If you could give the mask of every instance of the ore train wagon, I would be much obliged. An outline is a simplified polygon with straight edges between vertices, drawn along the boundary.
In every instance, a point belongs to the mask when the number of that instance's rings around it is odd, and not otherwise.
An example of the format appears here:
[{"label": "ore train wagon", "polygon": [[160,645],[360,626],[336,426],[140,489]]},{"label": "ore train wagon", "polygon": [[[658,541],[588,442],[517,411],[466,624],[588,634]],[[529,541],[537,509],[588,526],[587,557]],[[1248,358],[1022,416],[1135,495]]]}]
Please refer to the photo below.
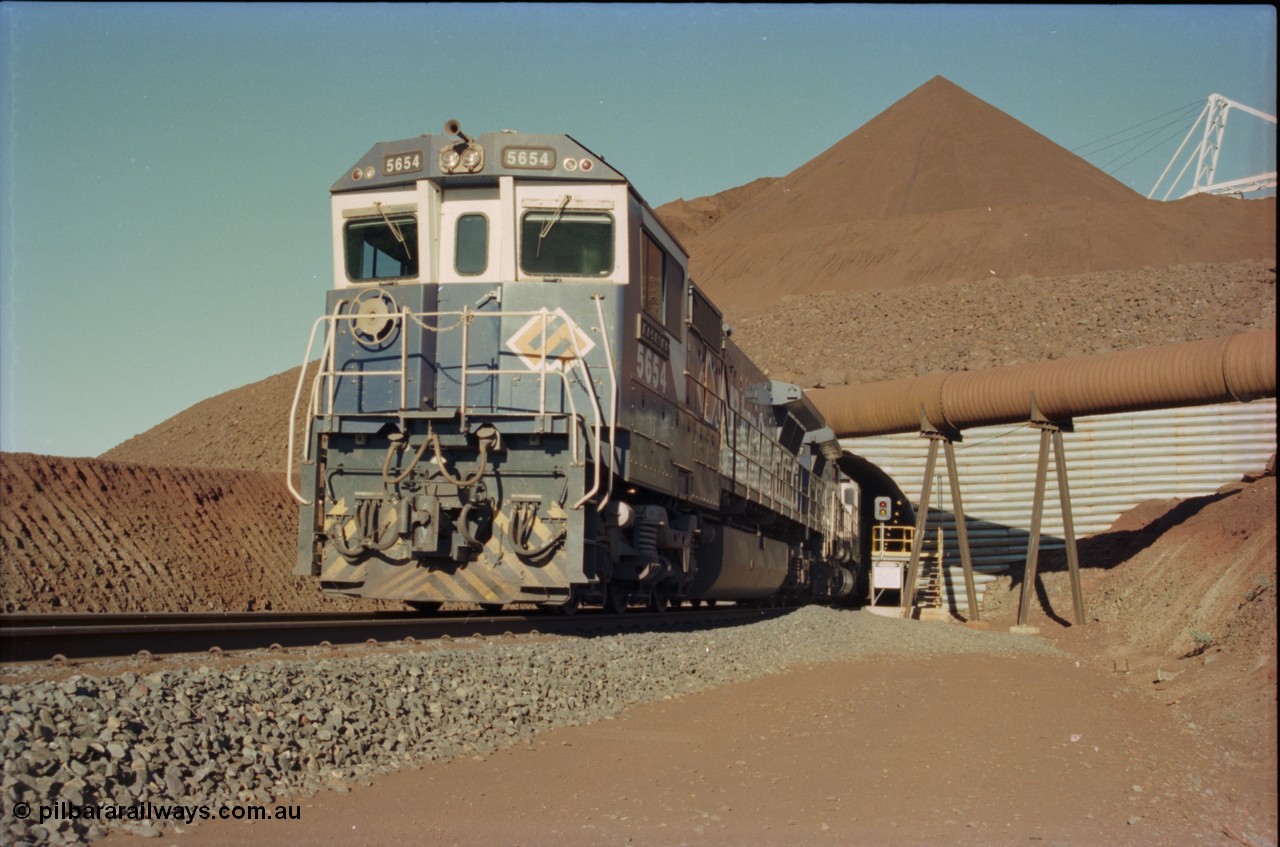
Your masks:
[{"label": "ore train wagon", "polygon": [[524,602],[569,612],[585,601],[617,611],[640,601],[655,609],[684,601],[834,600],[852,594],[857,572],[856,489],[835,466],[840,446],[797,386],[767,379],[730,339],[720,312],[689,278],[687,254],[623,176],[571,137],[501,132],[469,137],[451,120],[444,133],[376,144],[331,188],[334,282],[324,315],[314,325],[306,360],[319,352],[318,367],[303,369],[292,413],[307,416],[305,443],[294,445],[290,420],[290,484],[301,505],[298,574],[317,577],[324,592],[400,601],[426,611],[451,601],[493,606]]}]

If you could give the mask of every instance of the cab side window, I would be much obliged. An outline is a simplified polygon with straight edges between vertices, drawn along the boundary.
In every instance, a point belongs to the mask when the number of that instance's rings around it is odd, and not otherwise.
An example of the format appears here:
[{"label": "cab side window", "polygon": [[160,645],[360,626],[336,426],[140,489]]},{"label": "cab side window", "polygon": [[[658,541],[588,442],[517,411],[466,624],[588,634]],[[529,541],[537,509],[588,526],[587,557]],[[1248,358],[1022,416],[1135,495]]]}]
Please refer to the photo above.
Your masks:
[{"label": "cab side window", "polygon": [[641,275],[642,295],[642,302],[645,313],[658,322],[663,323],[665,319],[665,307],[663,281],[663,271],[665,255],[661,248],[648,233],[642,231]]},{"label": "cab side window", "polygon": [[673,335],[680,337],[684,288],[684,269],[658,243],[648,232],[641,230],[641,285],[642,306],[646,314],[664,327]]}]

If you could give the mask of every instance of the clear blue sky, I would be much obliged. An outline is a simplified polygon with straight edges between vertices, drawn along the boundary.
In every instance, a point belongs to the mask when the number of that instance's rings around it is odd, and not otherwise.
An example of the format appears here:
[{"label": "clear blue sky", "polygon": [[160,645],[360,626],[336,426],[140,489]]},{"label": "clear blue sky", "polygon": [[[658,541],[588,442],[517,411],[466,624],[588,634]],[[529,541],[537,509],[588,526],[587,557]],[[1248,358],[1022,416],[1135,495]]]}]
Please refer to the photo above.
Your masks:
[{"label": "clear blue sky", "polygon": [[[826,149],[935,75],[941,75],[1147,195],[1209,93],[1216,92],[1274,115],[1276,111],[1276,14],[1270,6],[585,5],[457,5],[1,3],[0,117],[0,450],[75,456],[96,455],[200,401],[296,366],[330,278],[327,189],[373,142],[436,132],[452,116],[470,133],[501,129],[571,134],[625,172],[652,205],[719,192],[763,176],[782,176]],[[1275,169],[1275,130],[1233,115],[1219,178]],[[1159,129],[1144,156],[1134,133]]]}]

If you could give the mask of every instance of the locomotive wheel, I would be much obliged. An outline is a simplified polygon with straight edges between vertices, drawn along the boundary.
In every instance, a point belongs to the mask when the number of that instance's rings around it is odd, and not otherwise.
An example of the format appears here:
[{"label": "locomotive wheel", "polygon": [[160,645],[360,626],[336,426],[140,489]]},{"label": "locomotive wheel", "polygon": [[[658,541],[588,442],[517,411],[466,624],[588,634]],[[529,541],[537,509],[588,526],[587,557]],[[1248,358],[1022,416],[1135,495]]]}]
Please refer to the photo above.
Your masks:
[{"label": "locomotive wheel", "polygon": [[438,612],[444,603],[435,601],[406,601],[406,604],[413,610],[425,614],[432,614]]},{"label": "locomotive wheel", "polygon": [[666,611],[669,604],[667,586],[659,584],[654,586],[649,594],[648,598],[647,607],[648,611],[656,613],[662,613]]},{"label": "locomotive wheel", "polygon": [[628,588],[619,581],[611,581],[605,586],[604,611],[608,614],[622,614],[626,611],[628,598]]}]

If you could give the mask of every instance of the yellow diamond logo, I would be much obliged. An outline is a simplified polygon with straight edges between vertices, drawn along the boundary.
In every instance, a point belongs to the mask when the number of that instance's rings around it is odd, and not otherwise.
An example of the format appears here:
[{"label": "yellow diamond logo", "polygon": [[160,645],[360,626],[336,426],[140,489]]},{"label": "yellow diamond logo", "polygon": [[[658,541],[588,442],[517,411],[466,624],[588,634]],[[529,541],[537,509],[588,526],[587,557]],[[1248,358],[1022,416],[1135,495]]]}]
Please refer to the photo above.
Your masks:
[{"label": "yellow diamond logo", "polygon": [[530,371],[560,370],[568,360],[583,356],[596,345],[591,338],[560,307],[553,312],[544,310],[533,316],[506,341],[507,348],[517,355]]}]

